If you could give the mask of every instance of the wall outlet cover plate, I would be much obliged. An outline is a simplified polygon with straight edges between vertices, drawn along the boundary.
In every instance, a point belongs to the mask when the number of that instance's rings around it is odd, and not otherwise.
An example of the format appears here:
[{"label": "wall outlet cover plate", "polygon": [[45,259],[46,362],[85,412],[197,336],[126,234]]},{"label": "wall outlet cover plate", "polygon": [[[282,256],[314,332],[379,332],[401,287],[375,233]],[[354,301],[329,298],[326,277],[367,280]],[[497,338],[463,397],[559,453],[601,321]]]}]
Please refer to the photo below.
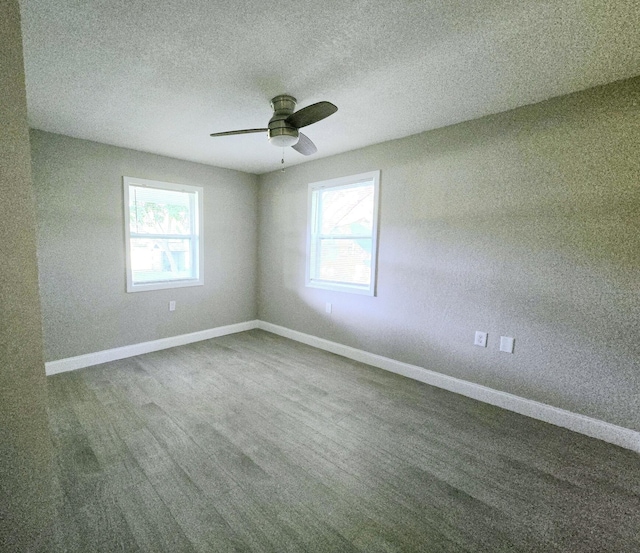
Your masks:
[{"label": "wall outlet cover plate", "polygon": [[487,345],[487,338],[488,334],[485,332],[480,331],[476,331],[475,336],[474,345],[481,347],[486,347]]}]

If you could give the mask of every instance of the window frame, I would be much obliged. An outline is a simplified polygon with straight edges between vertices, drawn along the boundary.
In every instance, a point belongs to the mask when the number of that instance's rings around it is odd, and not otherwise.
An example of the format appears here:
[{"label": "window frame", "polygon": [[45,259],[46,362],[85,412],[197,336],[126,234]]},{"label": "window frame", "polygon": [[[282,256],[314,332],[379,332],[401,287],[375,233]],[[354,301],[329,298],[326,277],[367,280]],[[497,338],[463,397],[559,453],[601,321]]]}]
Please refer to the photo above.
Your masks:
[{"label": "window frame", "polygon": [[[378,242],[379,199],[380,189],[380,170],[315,182],[308,185],[307,233],[305,283],[306,287],[371,296],[377,296],[377,264]],[[342,188],[353,188],[365,184],[373,184],[374,191],[372,229],[370,234],[361,238],[372,239],[371,254],[371,277],[369,286],[359,285],[345,282],[321,280],[313,276],[318,270],[318,263],[313,267],[312,250],[319,252],[318,245],[323,236],[318,232],[319,220],[314,211],[314,194],[320,190]],[[353,235],[348,237],[353,239]]]},{"label": "window frame", "polygon": [[[204,253],[203,234],[203,187],[123,176],[125,237],[126,293],[204,285],[203,257]],[[137,234],[131,232],[130,209],[130,186],[150,188],[171,191],[184,192],[196,195],[191,197],[191,208],[194,213],[195,217],[191,217],[191,234],[187,235],[159,234]],[[189,238],[191,242],[191,250],[194,266],[195,277],[150,282],[137,284],[133,282],[133,274],[131,260],[131,239],[136,237],[180,239]]]}]

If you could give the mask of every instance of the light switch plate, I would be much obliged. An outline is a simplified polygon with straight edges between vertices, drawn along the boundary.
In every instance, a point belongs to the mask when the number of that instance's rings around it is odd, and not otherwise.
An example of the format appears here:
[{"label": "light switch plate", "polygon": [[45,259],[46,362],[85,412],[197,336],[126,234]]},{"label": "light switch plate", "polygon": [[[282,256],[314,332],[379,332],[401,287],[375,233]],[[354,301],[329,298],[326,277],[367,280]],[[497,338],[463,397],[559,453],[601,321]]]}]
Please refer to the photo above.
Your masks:
[{"label": "light switch plate", "polygon": [[514,338],[512,337],[501,336],[500,339],[500,351],[503,352],[509,353],[513,353],[514,349]]},{"label": "light switch plate", "polygon": [[175,300],[171,300],[169,303],[169,311],[175,311],[176,306],[176,302]]},{"label": "light switch plate", "polygon": [[325,306],[325,311],[330,314],[332,311],[332,304],[327,302]]}]

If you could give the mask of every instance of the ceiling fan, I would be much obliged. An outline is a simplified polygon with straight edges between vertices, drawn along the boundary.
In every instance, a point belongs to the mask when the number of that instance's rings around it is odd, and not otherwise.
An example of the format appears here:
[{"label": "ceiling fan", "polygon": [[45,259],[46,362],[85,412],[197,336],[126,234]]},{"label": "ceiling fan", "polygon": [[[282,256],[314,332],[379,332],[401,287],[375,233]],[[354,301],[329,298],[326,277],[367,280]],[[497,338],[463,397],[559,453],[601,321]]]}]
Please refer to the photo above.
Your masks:
[{"label": "ceiling fan", "polygon": [[299,131],[299,129],[317,122],[335,113],[338,108],[330,102],[323,101],[313,104],[294,113],[297,100],[289,95],[278,95],[271,100],[271,106],[273,110],[273,115],[269,121],[267,128],[248,129],[214,133],[209,136],[213,137],[252,133],[267,132],[270,143],[278,147],[291,147],[303,155],[311,155],[317,152],[317,147],[308,137]]}]

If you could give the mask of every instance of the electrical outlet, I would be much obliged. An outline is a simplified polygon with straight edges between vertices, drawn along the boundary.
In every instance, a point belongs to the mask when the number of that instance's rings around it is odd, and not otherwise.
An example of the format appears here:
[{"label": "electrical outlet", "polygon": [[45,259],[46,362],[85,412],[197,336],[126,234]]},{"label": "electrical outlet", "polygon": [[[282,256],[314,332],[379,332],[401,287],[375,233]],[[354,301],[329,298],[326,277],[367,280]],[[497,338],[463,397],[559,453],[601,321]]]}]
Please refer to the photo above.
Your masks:
[{"label": "electrical outlet", "polygon": [[332,313],[332,304],[327,302],[325,306],[325,310],[328,314]]},{"label": "electrical outlet", "polygon": [[488,334],[485,332],[480,331],[476,331],[475,336],[474,345],[481,347],[486,347],[487,345],[487,340]]},{"label": "electrical outlet", "polygon": [[176,302],[175,300],[171,300],[169,303],[169,311],[173,312],[174,311],[175,311],[176,306]]}]

